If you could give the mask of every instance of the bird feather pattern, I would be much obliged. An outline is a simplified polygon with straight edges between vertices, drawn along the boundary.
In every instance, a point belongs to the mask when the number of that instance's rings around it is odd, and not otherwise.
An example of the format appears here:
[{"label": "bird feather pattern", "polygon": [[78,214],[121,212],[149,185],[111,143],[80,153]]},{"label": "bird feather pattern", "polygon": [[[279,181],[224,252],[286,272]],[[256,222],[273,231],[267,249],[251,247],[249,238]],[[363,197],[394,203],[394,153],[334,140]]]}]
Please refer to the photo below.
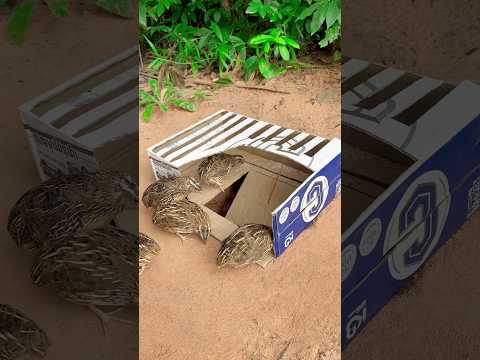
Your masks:
[{"label": "bird feather pattern", "polygon": [[219,250],[217,257],[217,265],[220,267],[228,266],[239,267],[255,263],[264,266],[268,262],[274,258],[273,241],[271,228],[260,224],[246,224],[237,229],[224,240]]}]

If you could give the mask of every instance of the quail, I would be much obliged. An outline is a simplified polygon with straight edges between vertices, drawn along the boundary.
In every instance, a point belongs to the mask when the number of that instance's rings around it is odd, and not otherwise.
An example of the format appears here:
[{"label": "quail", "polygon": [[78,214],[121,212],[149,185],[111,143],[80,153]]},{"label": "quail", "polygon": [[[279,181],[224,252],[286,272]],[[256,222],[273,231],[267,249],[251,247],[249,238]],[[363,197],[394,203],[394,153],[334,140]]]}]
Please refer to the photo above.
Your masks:
[{"label": "quail", "polygon": [[139,274],[142,274],[146,267],[159,252],[160,250],[158,243],[147,235],[140,232],[139,235]]},{"label": "quail", "polygon": [[216,185],[224,192],[223,185],[225,178],[230,172],[234,168],[244,163],[244,157],[240,155],[231,155],[223,153],[219,153],[211,156],[202,161],[199,166],[198,170],[201,181],[206,184],[211,185]]},{"label": "quail", "polygon": [[27,191],[16,203],[10,211],[7,227],[9,233],[18,246],[30,249],[38,247],[38,242],[42,240],[38,238],[38,229],[44,226],[45,222],[51,222],[56,215],[60,221],[64,217],[61,212],[62,209],[76,205],[86,214],[91,210],[96,212],[97,222],[111,222],[115,215],[128,208],[136,208],[138,204],[138,189],[136,183],[130,176],[111,171],[102,171],[97,173],[85,173],[55,177]]},{"label": "quail", "polygon": [[172,202],[176,202],[185,198],[192,192],[201,190],[201,186],[199,182],[191,177],[185,176],[181,176],[176,178],[167,180],[159,180],[149,185],[145,190],[142,197],[143,204],[148,208],[158,206]]},{"label": "quail", "polygon": [[49,346],[50,342],[45,332],[32,320],[10,305],[0,304],[0,360],[12,360],[26,357],[35,354],[44,357]]},{"label": "quail", "polygon": [[184,240],[185,236],[191,234],[198,233],[202,240],[206,242],[210,234],[210,221],[208,215],[200,206],[195,203],[185,199],[177,202],[158,207],[153,211],[152,222],[165,231],[170,232],[175,234]]},{"label": "quail", "polygon": [[256,224],[246,224],[241,226],[228,236],[223,242],[218,252],[217,259],[217,266],[222,267],[227,266],[240,267],[255,263],[263,267],[274,258],[273,240],[271,228],[264,225]]},{"label": "quail", "polygon": [[[103,329],[106,335],[107,324],[113,320],[128,322],[122,319],[113,318],[112,315],[123,308],[131,306],[138,306],[138,282],[139,264],[138,260],[139,244],[139,237],[130,233],[111,226],[64,234],[43,245],[36,257],[31,269],[31,278],[36,286],[44,286],[51,289],[64,299],[73,303],[86,306],[98,316],[102,323]],[[110,313],[104,312],[105,308],[116,309]]]}]

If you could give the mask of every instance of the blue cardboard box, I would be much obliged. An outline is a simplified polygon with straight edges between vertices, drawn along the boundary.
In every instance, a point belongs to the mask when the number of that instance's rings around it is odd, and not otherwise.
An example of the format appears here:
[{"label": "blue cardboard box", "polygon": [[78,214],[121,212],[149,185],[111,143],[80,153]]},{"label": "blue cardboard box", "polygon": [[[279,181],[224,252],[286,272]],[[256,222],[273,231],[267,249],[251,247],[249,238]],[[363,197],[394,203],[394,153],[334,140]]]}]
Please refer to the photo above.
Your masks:
[{"label": "blue cardboard box", "polygon": [[[480,205],[480,87],[468,82],[455,86],[398,70],[385,68],[352,58],[345,63],[342,109],[342,142],[372,155],[370,164],[359,164],[371,171],[370,177],[350,181],[352,196],[347,196],[344,189],[343,201],[348,202],[356,198],[355,191],[367,189],[363,202],[342,231],[342,348],[344,349],[369,321],[428,259],[455,233]],[[343,150],[345,170],[348,176],[361,177],[350,154]],[[375,170],[373,164],[378,164],[379,169]]]},{"label": "blue cardboard box", "polygon": [[[191,194],[189,199],[201,205],[209,215],[212,225],[212,236],[221,242],[239,226],[251,222],[264,224],[271,227],[273,232],[275,256],[279,257],[328,205],[340,189],[341,144],[338,139],[328,139],[283,127],[224,110],[220,110],[205,119],[149,148],[148,155],[156,178],[178,176],[182,174],[197,177],[198,164],[207,157],[222,152],[230,154],[243,155],[246,163],[232,170],[225,181],[224,191],[216,187],[205,186],[200,193]],[[230,198],[228,205],[226,198]]]}]

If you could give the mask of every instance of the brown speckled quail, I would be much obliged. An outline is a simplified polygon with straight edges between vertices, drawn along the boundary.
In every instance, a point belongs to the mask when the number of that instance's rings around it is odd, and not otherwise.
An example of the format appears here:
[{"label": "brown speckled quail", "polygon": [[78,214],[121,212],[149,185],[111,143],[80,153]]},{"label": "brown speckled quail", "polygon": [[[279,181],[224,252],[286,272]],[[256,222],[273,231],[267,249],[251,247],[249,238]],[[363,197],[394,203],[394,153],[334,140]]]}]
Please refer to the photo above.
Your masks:
[{"label": "brown speckled quail", "polygon": [[45,356],[47,349],[50,345],[49,339],[44,331],[32,320],[10,305],[0,304],[0,360],[14,360],[26,357],[32,355]]},{"label": "brown speckled quail", "polygon": [[271,228],[264,225],[256,224],[246,224],[237,229],[224,240],[218,252],[217,259],[217,266],[221,267],[226,266],[240,267],[255,263],[263,267],[274,258],[273,240]]},{"label": "brown speckled quail", "polygon": [[83,209],[88,213],[88,209],[95,209],[96,216],[101,215],[95,222],[100,223],[108,223],[120,212],[129,208],[136,208],[138,204],[138,186],[130,176],[112,171],[102,171],[97,173],[87,173],[59,176],[48,180],[26,192],[16,203],[10,212],[7,227],[9,233],[18,246],[31,249],[39,247],[38,228],[42,227],[46,220],[52,220],[53,214],[60,214],[57,209],[74,204],[82,204]]},{"label": "brown speckled quail", "polygon": [[173,233],[180,237],[183,240],[187,234],[188,235],[198,233],[202,240],[206,242],[210,233],[210,223],[208,215],[199,205],[188,200],[182,200],[176,203],[167,204],[156,208],[153,213],[152,222],[161,228],[162,230]]},{"label": "brown speckled quail", "polygon": [[139,274],[142,274],[146,267],[159,252],[160,248],[157,242],[145,234],[140,232],[139,235]]},{"label": "brown speckled quail", "polygon": [[[114,319],[120,321],[129,322],[124,320],[113,318],[112,314],[123,308],[131,306],[138,306],[139,242],[138,236],[111,226],[66,234],[50,240],[42,246],[35,260],[31,270],[31,276],[34,283],[39,286],[45,286],[51,289],[64,299],[73,303],[86,306],[100,318],[104,331],[106,332],[107,323]],[[108,313],[104,312],[102,308],[115,308],[115,311]]]},{"label": "brown speckled quail", "polygon": [[185,176],[181,176],[176,178],[168,180],[159,180],[149,185],[145,190],[142,197],[142,201],[146,208],[160,206],[167,203],[174,202],[184,199],[192,192],[201,190],[201,186],[199,182],[191,177]]},{"label": "brown speckled quail", "polygon": [[231,155],[223,153],[219,153],[211,156],[202,161],[199,166],[198,170],[201,181],[206,184],[211,185],[217,185],[223,192],[223,185],[225,178],[230,172],[233,168],[238,166],[244,163],[244,157],[240,155]]}]

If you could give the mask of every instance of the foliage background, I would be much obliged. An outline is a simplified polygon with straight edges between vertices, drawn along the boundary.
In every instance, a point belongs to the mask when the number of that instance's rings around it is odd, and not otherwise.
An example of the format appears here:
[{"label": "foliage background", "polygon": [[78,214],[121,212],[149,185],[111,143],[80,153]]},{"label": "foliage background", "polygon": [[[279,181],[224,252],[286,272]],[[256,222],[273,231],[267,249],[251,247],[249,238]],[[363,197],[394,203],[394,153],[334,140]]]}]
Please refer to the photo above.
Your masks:
[{"label": "foliage background", "polygon": [[180,65],[188,65],[193,74],[201,69],[215,67],[221,73],[237,68],[243,69],[247,78],[251,78],[257,70],[264,78],[268,79],[282,74],[287,64],[296,61],[297,52],[302,49],[337,47],[340,39],[341,17],[341,0],[187,0],[141,0],[139,9],[140,41],[156,55],[156,66],[161,62],[172,61]]},{"label": "foliage background", "polygon": [[197,92],[194,97],[186,99],[175,86],[175,72],[171,68],[180,68],[183,74],[195,74],[200,71],[206,69],[218,72],[220,77],[219,82],[224,85],[232,81],[228,73],[239,73],[248,81],[256,77],[268,80],[284,74],[288,69],[306,65],[298,62],[297,58],[299,54],[324,49],[331,52],[334,62],[341,57],[339,45],[341,33],[341,0],[140,0],[139,9],[140,43],[144,54],[147,54],[148,70],[154,73],[159,71],[161,75],[148,79],[149,91],[140,91],[140,103],[145,107],[144,120],[149,120],[155,106],[167,112],[169,104],[189,111],[195,111],[194,101],[203,98],[202,92]]}]

